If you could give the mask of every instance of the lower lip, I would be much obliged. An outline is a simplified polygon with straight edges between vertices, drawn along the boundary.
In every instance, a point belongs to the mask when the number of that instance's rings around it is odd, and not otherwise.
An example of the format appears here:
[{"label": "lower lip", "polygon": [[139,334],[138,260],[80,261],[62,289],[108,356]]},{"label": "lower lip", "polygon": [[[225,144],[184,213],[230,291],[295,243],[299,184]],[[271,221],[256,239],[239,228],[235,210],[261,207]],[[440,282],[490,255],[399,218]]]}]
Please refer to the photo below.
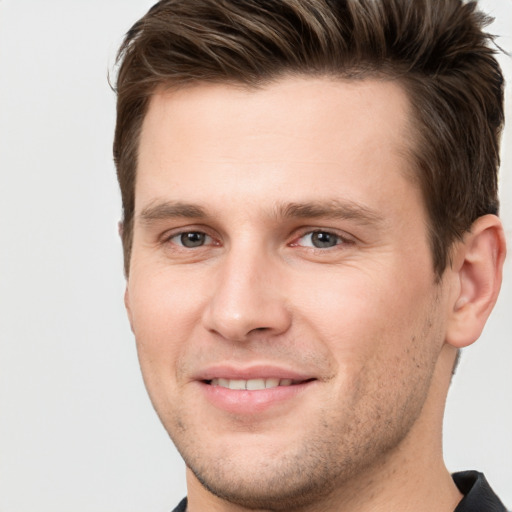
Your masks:
[{"label": "lower lip", "polygon": [[297,395],[302,394],[305,390],[314,385],[314,381],[305,381],[305,382],[288,386],[281,386],[259,390],[233,390],[219,386],[213,386],[204,382],[199,383],[208,401],[218,408],[234,414],[254,414],[259,413],[274,406],[281,405],[285,402],[292,401]]}]

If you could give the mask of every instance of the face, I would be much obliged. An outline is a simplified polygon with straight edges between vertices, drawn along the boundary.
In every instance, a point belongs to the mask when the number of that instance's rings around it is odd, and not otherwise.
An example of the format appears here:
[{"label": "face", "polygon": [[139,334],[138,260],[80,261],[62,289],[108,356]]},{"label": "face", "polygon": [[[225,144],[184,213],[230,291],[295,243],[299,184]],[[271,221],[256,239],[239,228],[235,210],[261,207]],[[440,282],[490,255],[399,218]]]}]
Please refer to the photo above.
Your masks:
[{"label": "face", "polygon": [[318,499],[384,461],[417,425],[445,335],[443,286],[435,283],[421,194],[410,177],[412,167],[408,154],[410,134],[407,97],[397,84],[381,81],[344,82],[318,78],[287,78],[261,89],[249,90],[226,85],[202,85],[154,94],[142,130],[137,180],[133,248],[126,300],[146,385],[155,408],[194,476],[211,493],[244,506],[290,510],[291,505]]}]

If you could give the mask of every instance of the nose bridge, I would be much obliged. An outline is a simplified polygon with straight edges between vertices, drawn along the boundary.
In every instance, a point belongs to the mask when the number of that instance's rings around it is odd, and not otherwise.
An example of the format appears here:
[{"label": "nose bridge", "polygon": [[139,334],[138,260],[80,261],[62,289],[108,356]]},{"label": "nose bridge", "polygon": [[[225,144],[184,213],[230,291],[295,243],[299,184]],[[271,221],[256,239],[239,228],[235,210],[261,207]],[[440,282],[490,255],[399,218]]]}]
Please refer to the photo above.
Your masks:
[{"label": "nose bridge", "polygon": [[204,316],[205,328],[216,332],[226,339],[243,341],[253,333],[265,330],[269,334],[280,334],[288,328],[290,320],[290,313],[287,309],[276,256],[270,254],[261,247],[247,241],[232,245],[222,260]]}]

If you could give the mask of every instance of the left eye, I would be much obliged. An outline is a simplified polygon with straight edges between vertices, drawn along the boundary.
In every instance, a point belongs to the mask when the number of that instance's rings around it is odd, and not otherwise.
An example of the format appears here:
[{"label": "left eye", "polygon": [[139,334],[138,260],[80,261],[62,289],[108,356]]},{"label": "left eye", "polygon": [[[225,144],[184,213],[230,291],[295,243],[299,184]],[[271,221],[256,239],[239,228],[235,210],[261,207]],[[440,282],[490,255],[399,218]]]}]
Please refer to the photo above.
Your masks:
[{"label": "left eye", "polygon": [[212,242],[212,238],[203,232],[195,231],[190,232],[184,232],[176,235],[170,238],[170,241],[177,245],[182,246],[186,248],[195,248],[203,246]]},{"label": "left eye", "polygon": [[303,247],[310,247],[322,249],[323,248],[330,248],[340,244],[345,241],[340,236],[330,232],[326,231],[321,231],[319,230],[317,231],[310,232],[304,235],[297,241],[296,245],[299,245]]}]

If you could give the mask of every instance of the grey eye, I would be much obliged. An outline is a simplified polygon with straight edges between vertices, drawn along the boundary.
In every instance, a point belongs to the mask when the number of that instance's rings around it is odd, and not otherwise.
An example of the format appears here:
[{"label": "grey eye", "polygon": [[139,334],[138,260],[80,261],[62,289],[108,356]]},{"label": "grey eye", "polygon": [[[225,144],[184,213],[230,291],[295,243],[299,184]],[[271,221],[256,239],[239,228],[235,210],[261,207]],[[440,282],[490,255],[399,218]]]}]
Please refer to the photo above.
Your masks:
[{"label": "grey eye", "polygon": [[345,241],[341,236],[331,232],[327,231],[318,230],[316,231],[312,231],[305,234],[300,238],[297,244],[303,247],[307,247],[321,249],[325,249],[334,247],[341,244]]},{"label": "grey eye", "polygon": [[207,236],[205,233],[199,232],[187,232],[179,235],[179,241],[182,246],[189,248],[193,248],[202,246],[205,244]]},{"label": "grey eye", "polygon": [[329,248],[338,245],[340,238],[339,236],[332,233],[321,231],[317,231],[310,234],[311,238],[311,246],[318,248]]}]

